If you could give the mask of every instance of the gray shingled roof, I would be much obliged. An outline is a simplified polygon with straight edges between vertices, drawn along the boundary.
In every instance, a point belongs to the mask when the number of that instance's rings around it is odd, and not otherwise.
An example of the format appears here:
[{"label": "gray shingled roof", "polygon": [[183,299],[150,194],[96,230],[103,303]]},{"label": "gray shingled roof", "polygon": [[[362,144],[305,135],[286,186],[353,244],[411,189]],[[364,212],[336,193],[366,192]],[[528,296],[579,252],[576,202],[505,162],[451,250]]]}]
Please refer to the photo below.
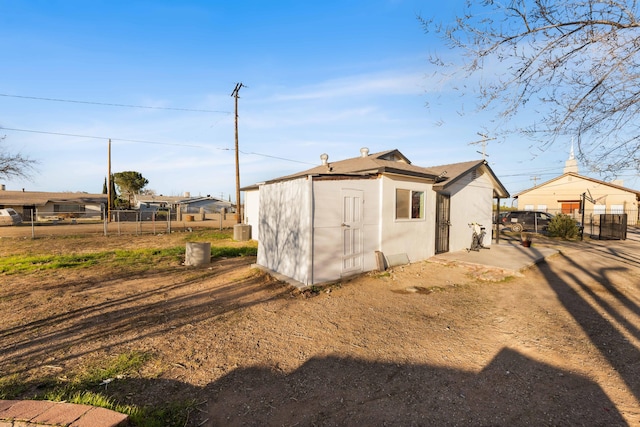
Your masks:
[{"label": "gray shingled roof", "polygon": [[488,164],[485,160],[477,160],[475,161],[470,161],[431,167],[427,168],[428,169],[440,177],[434,187],[435,190],[444,190],[459,179],[474,170],[481,170],[489,173],[489,175],[494,185],[494,196],[502,198],[506,198],[510,197],[510,194],[499,180]]},{"label": "gray shingled roof", "polygon": [[71,193],[47,192],[15,191],[8,191],[4,190],[0,192],[0,205],[21,206],[43,206],[50,202],[64,204],[99,204],[107,202],[107,194]]},{"label": "gray shingled roof", "polygon": [[[497,178],[485,160],[479,160],[429,167],[421,167],[412,165],[410,160],[396,149],[376,153],[363,155],[356,157],[334,162],[329,161],[325,164],[300,172],[266,181],[268,183],[279,182],[311,175],[317,177],[359,176],[364,177],[387,173],[422,178],[433,181],[435,190],[443,189],[455,182],[461,177],[475,169],[481,169],[489,173],[494,184],[496,196],[503,198],[509,197],[509,193]],[[254,187],[245,187],[249,189]]]},{"label": "gray shingled roof", "polygon": [[314,176],[359,176],[376,175],[382,173],[389,173],[424,178],[434,180],[437,176],[424,168],[412,165],[410,161],[397,150],[390,150],[386,151],[357,157],[334,162],[328,161],[326,165],[320,165],[310,169],[301,172],[267,181],[269,183],[288,180],[311,175]]}]

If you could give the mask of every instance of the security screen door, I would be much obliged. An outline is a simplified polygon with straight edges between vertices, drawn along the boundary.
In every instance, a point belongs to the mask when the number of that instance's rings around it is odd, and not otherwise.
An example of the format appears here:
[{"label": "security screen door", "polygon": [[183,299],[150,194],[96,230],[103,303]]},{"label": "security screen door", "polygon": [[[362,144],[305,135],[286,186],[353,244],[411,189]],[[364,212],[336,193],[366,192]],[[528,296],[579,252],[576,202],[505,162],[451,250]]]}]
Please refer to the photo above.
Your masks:
[{"label": "security screen door", "polygon": [[342,246],[343,250],[342,275],[356,273],[363,270],[363,233],[362,229],[363,215],[363,190],[343,189],[342,194],[343,205],[342,210],[342,222],[341,226],[342,232]]},{"label": "security screen door", "polygon": [[450,195],[442,193],[437,193],[436,200],[436,235],[435,242],[436,246],[435,250],[436,254],[448,252],[449,250],[449,245],[450,217]]}]

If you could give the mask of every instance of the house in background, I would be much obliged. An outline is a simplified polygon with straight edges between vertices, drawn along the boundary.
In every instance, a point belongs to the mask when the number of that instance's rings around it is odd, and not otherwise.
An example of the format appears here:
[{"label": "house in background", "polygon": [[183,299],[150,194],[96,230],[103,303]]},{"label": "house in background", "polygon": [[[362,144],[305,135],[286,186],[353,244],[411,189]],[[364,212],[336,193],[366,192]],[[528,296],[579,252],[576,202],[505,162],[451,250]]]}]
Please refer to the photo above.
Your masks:
[{"label": "house in background", "polygon": [[4,185],[0,185],[0,208],[12,208],[20,214],[24,221],[39,220],[73,218],[100,218],[107,203],[107,194],[92,194],[80,192],[46,192],[20,191],[9,191],[5,189]]},{"label": "house in background", "polygon": [[[508,193],[484,160],[427,168],[416,166],[397,149],[372,154],[364,147],[358,157],[330,163],[326,154],[321,155],[321,165],[305,171],[244,188],[245,198],[244,222],[252,226],[252,237],[258,241],[257,266],[281,274],[305,286],[329,282],[379,268],[381,258],[391,265],[424,260],[437,253],[464,249],[470,247],[472,235],[471,223],[485,224],[487,230],[491,230],[493,198],[509,198]],[[490,232],[483,241],[487,247],[491,244]]]},{"label": "house in background", "polygon": [[[623,187],[622,181],[606,182],[578,174],[578,166],[572,147],[562,175],[536,186],[517,193],[514,197],[518,202],[518,209],[523,210],[534,210],[548,212],[554,214],[562,213],[567,214],[580,221],[581,215],[582,194],[586,194],[585,213],[585,222],[590,224],[592,215],[596,216],[600,214],[627,214],[628,225],[635,225],[638,221],[638,209],[640,198],[640,191]],[[592,204],[589,199],[595,200]]]},{"label": "house in background", "polygon": [[235,211],[235,205],[230,202],[209,196],[205,196],[191,197],[189,193],[186,193],[182,196],[144,195],[135,195],[135,209],[142,211],[154,211],[167,209],[177,213],[178,209],[183,214],[197,213],[206,214],[219,213],[223,208],[227,213]]}]

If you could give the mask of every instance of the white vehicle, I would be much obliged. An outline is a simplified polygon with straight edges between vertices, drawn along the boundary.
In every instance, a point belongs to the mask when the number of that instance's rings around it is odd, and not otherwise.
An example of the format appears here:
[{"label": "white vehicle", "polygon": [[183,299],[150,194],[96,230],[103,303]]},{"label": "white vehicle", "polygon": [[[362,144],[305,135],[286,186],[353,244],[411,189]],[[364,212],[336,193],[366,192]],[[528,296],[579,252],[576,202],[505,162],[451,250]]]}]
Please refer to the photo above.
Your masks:
[{"label": "white vehicle", "polygon": [[16,225],[21,223],[22,219],[21,215],[17,213],[14,209],[10,208],[6,208],[4,209],[0,209],[0,226]]}]

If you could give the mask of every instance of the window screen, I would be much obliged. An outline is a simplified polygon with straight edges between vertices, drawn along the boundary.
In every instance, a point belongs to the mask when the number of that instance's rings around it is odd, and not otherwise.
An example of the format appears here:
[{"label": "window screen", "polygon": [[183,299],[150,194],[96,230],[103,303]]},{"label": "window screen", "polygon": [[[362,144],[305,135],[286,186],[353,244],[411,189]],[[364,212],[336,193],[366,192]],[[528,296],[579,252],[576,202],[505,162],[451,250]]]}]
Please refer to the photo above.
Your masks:
[{"label": "window screen", "polygon": [[424,192],[420,191],[415,191],[403,189],[396,189],[396,219],[420,219],[424,218]]}]

